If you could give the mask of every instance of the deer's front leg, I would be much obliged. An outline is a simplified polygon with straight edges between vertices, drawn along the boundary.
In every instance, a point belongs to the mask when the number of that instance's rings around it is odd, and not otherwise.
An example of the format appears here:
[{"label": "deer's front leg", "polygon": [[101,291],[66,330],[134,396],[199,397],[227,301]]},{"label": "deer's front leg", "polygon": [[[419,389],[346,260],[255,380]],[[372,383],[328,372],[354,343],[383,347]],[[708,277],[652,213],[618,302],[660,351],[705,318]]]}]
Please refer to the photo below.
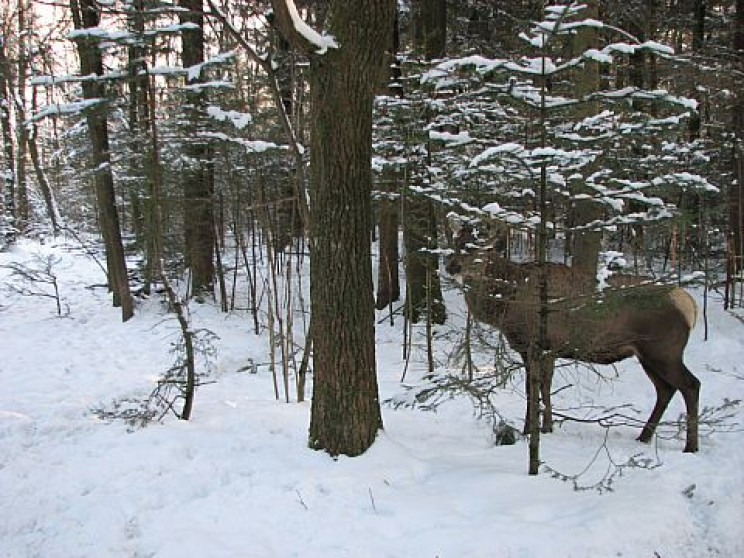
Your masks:
[{"label": "deer's front leg", "polygon": [[555,360],[554,356],[543,355],[542,361],[541,380],[540,386],[541,390],[541,396],[544,408],[543,409],[542,426],[541,431],[546,434],[553,431],[552,405],[551,400],[552,379],[554,370]]},{"label": "deer's front leg", "polygon": [[526,354],[520,353],[525,369],[525,382],[526,406],[526,411],[523,430],[522,434],[525,436],[529,434],[531,422],[531,410],[530,369],[528,355]]}]

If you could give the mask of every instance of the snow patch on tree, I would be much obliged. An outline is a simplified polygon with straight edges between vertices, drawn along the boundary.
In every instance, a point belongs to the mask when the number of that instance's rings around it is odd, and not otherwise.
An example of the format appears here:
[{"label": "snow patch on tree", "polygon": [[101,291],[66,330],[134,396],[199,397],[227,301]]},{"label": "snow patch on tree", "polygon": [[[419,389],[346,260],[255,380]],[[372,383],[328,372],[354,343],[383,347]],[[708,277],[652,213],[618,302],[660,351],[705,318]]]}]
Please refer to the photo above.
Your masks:
[{"label": "snow patch on tree", "polygon": [[293,0],[285,0],[287,8],[295,30],[309,42],[317,47],[316,54],[324,54],[330,48],[336,49],[340,47],[333,36],[319,33],[307,24],[300,16],[296,6]]}]

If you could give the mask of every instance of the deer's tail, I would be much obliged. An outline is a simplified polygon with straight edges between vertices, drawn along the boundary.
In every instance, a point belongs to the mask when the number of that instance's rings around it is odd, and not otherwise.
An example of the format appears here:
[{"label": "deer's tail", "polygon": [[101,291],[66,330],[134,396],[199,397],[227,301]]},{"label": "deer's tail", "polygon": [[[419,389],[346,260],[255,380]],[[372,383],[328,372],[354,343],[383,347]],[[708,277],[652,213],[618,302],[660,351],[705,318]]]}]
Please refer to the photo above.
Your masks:
[{"label": "deer's tail", "polygon": [[691,331],[694,327],[697,319],[698,310],[696,302],[690,293],[681,288],[675,288],[670,292],[670,297],[675,307],[682,313]]}]

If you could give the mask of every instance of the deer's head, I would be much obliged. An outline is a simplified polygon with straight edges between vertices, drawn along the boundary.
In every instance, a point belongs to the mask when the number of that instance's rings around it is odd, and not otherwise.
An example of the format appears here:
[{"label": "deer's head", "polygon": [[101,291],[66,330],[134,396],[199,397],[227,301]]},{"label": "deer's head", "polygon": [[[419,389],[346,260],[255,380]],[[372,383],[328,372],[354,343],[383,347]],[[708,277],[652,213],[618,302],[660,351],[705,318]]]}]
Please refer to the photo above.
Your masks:
[{"label": "deer's head", "polygon": [[466,278],[474,273],[474,268],[485,260],[495,257],[499,257],[505,252],[506,238],[503,228],[497,227],[495,234],[489,235],[487,242],[482,240],[483,236],[478,234],[470,224],[464,224],[453,216],[448,219],[453,235],[453,251],[445,259],[445,269],[448,274],[460,279]]},{"label": "deer's head", "polygon": [[468,263],[473,259],[473,255],[477,248],[477,239],[471,226],[465,225],[454,219],[450,219],[450,226],[453,232],[453,252],[446,257],[445,262],[445,269],[447,273],[455,277],[462,275],[465,262]]}]

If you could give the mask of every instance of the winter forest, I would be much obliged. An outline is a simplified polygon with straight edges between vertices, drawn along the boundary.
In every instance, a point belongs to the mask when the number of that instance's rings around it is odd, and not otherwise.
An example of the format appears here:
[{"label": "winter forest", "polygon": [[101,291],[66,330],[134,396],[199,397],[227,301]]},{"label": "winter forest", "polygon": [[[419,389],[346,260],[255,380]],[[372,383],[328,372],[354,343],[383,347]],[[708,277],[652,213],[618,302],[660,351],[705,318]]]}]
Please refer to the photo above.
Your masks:
[{"label": "winter forest", "polygon": [[744,555],[744,119],[744,0],[587,0],[583,2],[461,0],[9,0],[0,4],[0,384],[0,558],[462,557],[732,557]]}]

